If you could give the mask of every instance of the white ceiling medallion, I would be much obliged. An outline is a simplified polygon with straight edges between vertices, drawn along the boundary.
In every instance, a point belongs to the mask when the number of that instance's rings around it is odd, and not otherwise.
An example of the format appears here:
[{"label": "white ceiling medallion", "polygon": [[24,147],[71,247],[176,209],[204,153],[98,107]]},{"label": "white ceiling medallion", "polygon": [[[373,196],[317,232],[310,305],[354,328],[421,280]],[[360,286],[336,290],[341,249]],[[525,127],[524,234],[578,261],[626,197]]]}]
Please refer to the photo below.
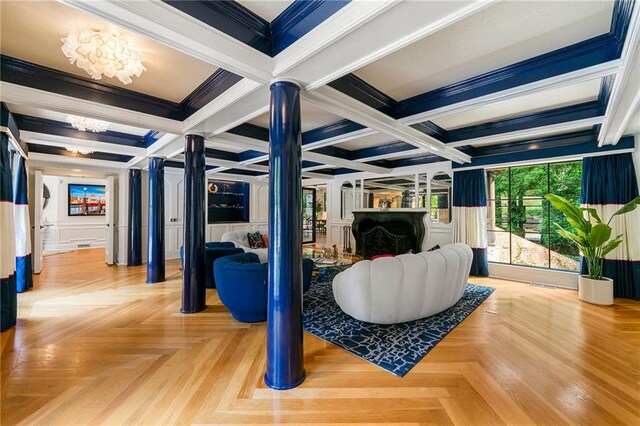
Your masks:
[{"label": "white ceiling medallion", "polygon": [[86,71],[93,79],[100,80],[103,75],[110,77],[117,77],[122,83],[127,84],[132,82],[131,76],[140,76],[142,72],[146,70],[137,51],[129,48],[127,40],[118,34],[106,31],[83,30],[79,32],[71,32],[67,37],[62,39],[63,45],[61,49],[72,65],[74,62],[80,68]]},{"label": "white ceiling medallion", "polygon": [[82,148],[72,147],[66,147],[65,149],[70,152],[77,154],[85,155],[93,153],[95,151],[91,150]]},{"label": "white ceiling medallion", "polygon": [[111,123],[104,121],[89,118],[73,115],[67,115],[66,120],[71,126],[78,130],[83,131],[100,132],[104,132],[108,130],[111,124]]}]

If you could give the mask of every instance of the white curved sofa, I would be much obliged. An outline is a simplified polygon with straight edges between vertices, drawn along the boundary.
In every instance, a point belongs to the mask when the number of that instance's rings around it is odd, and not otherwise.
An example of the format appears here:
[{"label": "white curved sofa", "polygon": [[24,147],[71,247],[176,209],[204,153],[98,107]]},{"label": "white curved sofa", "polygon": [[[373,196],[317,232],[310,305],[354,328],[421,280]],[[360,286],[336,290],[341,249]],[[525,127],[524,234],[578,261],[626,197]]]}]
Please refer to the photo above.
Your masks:
[{"label": "white curved sofa", "polygon": [[470,271],[473,255],[471,248],[465,244],[456,243],[434,251],[400,255],[392,258],[378,258],[373,261],[365,260],[357,263],[350,268],[336,275],[332,283],[335,301],[345,313],[361,321],[380,324],[394,324],[429,317],[453,306],[463,295]]},{"label": "white curved sofa", "polygon": [[234,243],[235,247],[240,248],[246,253],[255,253],[258,257],[261,263],[267,263],[268,257],[268,249],[264,248],[254,249],[250,248],[247,235],[248,232],[254,232],[259,231],[263,235],[268,235],[266,230],[252,230],[248,231],[233,231],[225,232],[221,237],[221,242],[230,242]]}]

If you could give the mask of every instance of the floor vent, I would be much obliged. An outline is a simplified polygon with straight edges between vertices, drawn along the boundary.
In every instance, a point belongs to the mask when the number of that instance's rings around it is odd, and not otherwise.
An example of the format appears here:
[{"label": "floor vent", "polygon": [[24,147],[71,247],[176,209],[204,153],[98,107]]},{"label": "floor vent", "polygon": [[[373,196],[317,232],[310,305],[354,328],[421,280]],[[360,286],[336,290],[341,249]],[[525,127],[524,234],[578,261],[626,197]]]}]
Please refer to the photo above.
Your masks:
[{"label": "floor vent", "polygon": [[86,244],[77,244],[77,248],[85,248],[90,247],[92,246],[88,243]]},{"label": "floor vent", "polygon": [[556,286],[552,285],[549,285],[540,283],[536,283],[530,282],[529,285],[533,287],[537,287],[551,289],[556,289]]}]

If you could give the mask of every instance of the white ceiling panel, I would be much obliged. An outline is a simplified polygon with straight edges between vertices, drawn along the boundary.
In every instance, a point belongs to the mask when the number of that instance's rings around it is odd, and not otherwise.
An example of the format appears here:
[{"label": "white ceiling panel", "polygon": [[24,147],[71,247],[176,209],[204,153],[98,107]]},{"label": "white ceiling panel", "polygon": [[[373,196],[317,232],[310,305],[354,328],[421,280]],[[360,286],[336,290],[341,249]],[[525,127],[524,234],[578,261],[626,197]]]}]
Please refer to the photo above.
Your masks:
[{"label": "white ceiling panel", "polygon": [[94,17],[54,1],[0,1],[0,48],[3,54],[37,64],[90,79],[85,71],[70,63],[61,50],[62,40],[69,32],[83,29],[115,31],[126,38],[131,46],[139,50],[146,70],[138,77],[133,77],[133,82],[126,86],[116,78],[103,77],[102,82],[175,102],[180,102],[206,79],[216,71],[216,67],[134,33],[121,29]]},{"label": "white ceiling panel", "polygon": [[[303,132],[342,120],[342,117],[336,115],[310,105],[302,101],[301,104],[301,112],[302,130]],[[269,128],[269,114],[266,113],[248,122],[265,128]]]},{"label": "white ceiling panel", "polygon": [[595,79],[573,85],[551,90],[539,92],[503,101],[460,113],[437,118],[431,121],[447,130],[452,130],[458,128],[516,116],[527,113],[531,113],[596,100],[600,91],[601,79]]},{"label": "white ceiling panel", "polygon": [[271,23],[274,19],[279,15],[289,6],[293,3],[293,0],[276,1],[258,0],[237,0],[235,1]]},{"label": "white ceiling panel", "polygon": [[381,145],[397,141],[397,139],[385,134],[379,133],[370,136],[366,136],[348,141],[337,145],[338,147],[350,150],[354,150],[367,148]]},{"label": "white ceiling panel", "polygon": [[[21,105],[7,104],[8,108],[12,113],[17,114],[56,121],[66,123],[66,114],[58,112],[45,110]],[[111,123],[109,130],[138,136],[143,136],[150,130],[126,125]]]},{"label": "white ceiling panel", "polygon": [[400,100],[438,88],[597,36],[609,31],[614,1],[508,1],[500,3],[358,70],[354,73],[396,100]]}]

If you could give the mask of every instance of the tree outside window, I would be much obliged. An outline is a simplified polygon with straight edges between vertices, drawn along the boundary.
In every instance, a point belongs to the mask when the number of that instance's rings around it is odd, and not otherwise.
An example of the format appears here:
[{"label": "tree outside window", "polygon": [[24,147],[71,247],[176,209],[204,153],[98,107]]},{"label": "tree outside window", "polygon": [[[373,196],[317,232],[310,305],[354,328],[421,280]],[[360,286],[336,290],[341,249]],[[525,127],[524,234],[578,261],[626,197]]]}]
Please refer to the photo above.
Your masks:
[{"label": "tree outside window", "polygon": [[562,196],[579,206],[582,168],[581,161],[557,163],[496,169],[487,171],[488,218],[489,242],[488,252],[489,261],[513,264],[575,271],[579,270],[579,253],[573,245],[569,244],[555,232],[554,222],[570,228],[564,217],[550,206],[544,195],[551,192]]}]

